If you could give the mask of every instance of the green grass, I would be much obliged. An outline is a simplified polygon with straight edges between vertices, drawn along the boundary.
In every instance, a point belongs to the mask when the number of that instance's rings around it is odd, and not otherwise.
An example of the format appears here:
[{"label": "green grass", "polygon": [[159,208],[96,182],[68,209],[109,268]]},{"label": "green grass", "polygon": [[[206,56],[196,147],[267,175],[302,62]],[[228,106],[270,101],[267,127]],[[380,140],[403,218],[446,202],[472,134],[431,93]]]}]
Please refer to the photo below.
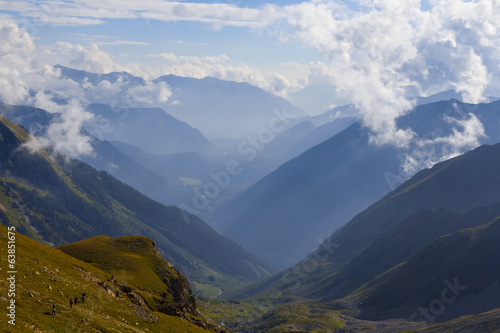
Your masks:
[{"label": "green grass", "polygon": [[[126,297],[115,297],[107,293],[97,282],[102,281],[109,283],[110,274],[88,263],[81,261],[66,254],[61,251],[36,242],[24,236],[16,234],[16,267],[18,272],[16,276],[16,311],[17,317],[15,326],[4,324],[5,316],[3,314],[0,324],[4,331],[19,332],[90,332],[94,331],[111,332],[160,332],[164,331],[173,332],[207,332],[185,320],[150,310],[159,319],[155,324],[135,315],[132,310],[130,300]],[[0,263],[2,277],[0,281],[0,295],[7,296],[6,269],[7,265],[6,256],[2,255]],[[80,296],[83,291],[87,293],[85,304],[79,304],[71,310],[69,306],[69,298]],[[0,248],[6,252],[7,232],[3,226],[0,230]],[[123,263],[127,267],[126,263],[136,262],[134,256],[121,258],[112,254],[113,258]],[[51,307],[53,303],[57,304],[57,312],[55,317],[50,315]],[[4,310],[7,305],[7,299],[3,296],[0,300],[0,305]],[[150,277],[149,283],[155,279]]]},{"label": "green grass", "polygon": [[199,304],[212,319],[219,323],[224,321],[229,329],[237,332],[244,331],[250,327],[257,332],[266,331],[264,332],[275,333],[297,331],[303,331],[320,333],[325,332],[330,332],[344,327],[344,322],[340,317],[339,310],[331,310],[318,304],[310,303],[303,301],[281,304],[272,304],[268,299],[260,299],[237,301],[224,301],[203,297],[199,297]]},{"label": "green grass", "polygon": [[210,284],[199,283],[197,282],[192,282],[192,287],[194,292],[198,295],[208,297],[214,297],[218,296],[222,292],[220,288],[217,287]]}]

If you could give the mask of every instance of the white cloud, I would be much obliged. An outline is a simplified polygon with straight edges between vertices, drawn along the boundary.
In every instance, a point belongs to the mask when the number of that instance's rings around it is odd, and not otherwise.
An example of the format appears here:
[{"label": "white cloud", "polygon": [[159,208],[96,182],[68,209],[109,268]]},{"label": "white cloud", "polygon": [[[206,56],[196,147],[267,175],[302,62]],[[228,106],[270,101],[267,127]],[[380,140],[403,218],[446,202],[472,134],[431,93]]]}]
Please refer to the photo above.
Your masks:
[{"label": "white cloud", "polygon": [[113,41],[107,41],[109,42],[104,41],[100,42],[96,42],[95,44],[100,45],[127,45],[142,46],[146,46],[150,45],[150,43],[137,41],[118,40],[117,40]]},{"label": "white cloud", "polygon": [[158,84],[154,84],[150,82],[143,86],[135,86],[128,89],[127,94],[131,103],[145,104],[158,103],[165,103],[172,94],[168,86],[165,82],[159,82]]},{"label": "white cloud", "polygon": [[56,44],[43,47],[44,46],[38,48],[42,52],[42,56],[47,63],[58,64],[69,67],[94,73],[108,73],[114,71],[122,71],[123,67],[117,64],[113,58],[109,53],[104,52],[99,49],[98,45],[94,43],[86,47],[65,42],[57,42]]},{"label": "white cloud", "polygon": [[[171,74],[179,76],[198,78],[203,78],[209,76],[224,80],[249,83],[277,95],[286,96],[288,91],[303,87],[299,82],[303,77],[295,78],[291,78],[290,75],[286,76],[275,71],[270,71],[248,66],[246,63],[236,63],[230,59],[227,55],[209,56],[202,57],[192,56],[181,56],[170,53],[162,53],[149,56],[153,59],[154,64],[146,65],[134,63],[136,64],[128,64],[127,71],[133,74],[138,75],[146,76],[149,80],[167,74]],[[283,71],[289,75],[290,69],[288,68]],[[308,72],[306,69],[305,74],[307,79]]]},{"label": "white cloud", "polygon": [[104,19],[131,19],[135,18],[152,19],[164,21],[190,21],[203,22],[211,25],[216,28],[224,26],[236,26],[259,27],[265,26],[274,20],[274,15],[280,15],[279,11],[272,10],[270,5],[268,10],[262,10],[247,8],[240,8],[234,5],[226,3],[192,3],[157,0],[138,1],[132,0],[98,0],[85,1],[81,0],[67,1],[40,0],[35,3],[23,0],[12,0],[10,1],[0,1],[0,7],[16,12],[25,17],[32,19],[36,24],[45,23],[56,25],[78,25],[101,24]]},{"label": "white cloud", "polygon": [[[166,83],[155,84],[148,82],[142,86],[120,80],[114,83],[104,80],[94,86],[87,80],[81,84],[61,76],[61,72],[52,65],[60,64],[92,72],[102,73],[122,69],[109,54],[102,52],[95,43],[87,47],[60,42],[53,45],[37,47],[26,29],[21,29],[14,22],[4,21],[0,24],[0,100],[6,103],[27,105],[41,108],[53,113],[59,113],[60,117],[50,125],[45,138],[35,138],[27,145],[32,150],[51,145],[59,152],[71,157],[92,154],[92,149],[89,138],[81,132],[82,125],[92,119],[92,114],[86,111],[86,106],[92,102],[110,102],[120,106],[141,106],[149,104],[166,102],[171,93]],[[65,102],[55,102],[56,98]]]},{"label": "white cloud", "polygon": [[[464,101],[474,103],[483,101],[486,92],[498,86],[500,47],[500,2],[488,0],[471,1],[449,0],[431,2],[430,10],[422,10],[420,0],[400,1],[381,0],[370,2],[356,2],[359,8],[355,11],[348,8],[348,2],[318,0],[282,7],[281,10],[287,13],[279,25],[275,23],[277,33],[285,41],[292,41],[315,47],[331,61],[325,69],[318,68],[320,73],[328,73],[322,78],[330,80],[350,98],[362,112],[364,124],[373,132],[372,142],[380,144],[390,143],[406,148],[415,137],[411,129],[399,129],[395,121],[412,108],[412,102],[406,98],[410,87],[416,87],[424,95],[452,88],[461,94]],[[473,133],[464,131],[472,137]]]},{"label": "white cloud", "polygon": [[[61,2],[43,0],[36,2],[19,0],[15,1],[0,1],[1,6],[41,24],[97,24],[107,19],[124,18],[142,18],[169,21],[188,21],[205,22],[217,29],[226,26],[244,26],[260,30],[264,29],[284,42],[298,43],[317,48],[330,62],[288,66],[294,70],[292,75],[282,71],[267,71],[236,62],[223,55],[211,57],[180,56],[170,53],[156,54],[156,65],[148,66],[133,64],[124,67],[134,73],[149,78],[169,73],[177,75],[195,77],[213,76],[222,79],[247,82],[283,96],[308,84],[317,83],[333,83],[341,93],[354,102],[362,112],[364,124],[373,132],[372,142],[380,144],[390,143],[407,148],[411,140],[417,139],[411,129],[399,129],[395,121],[412,108],[412,102],[406,98],[410,88],[425,95],[452,88],[459,92],[467,103],[484,101],[484,95],[494,95],[500,93],[500,19],[500,2],[491,0],[466,1],[462,0],[430,1],[423,11],[420,0],[400,1],[385,0],[365,1],[337,1],[315,0],[287,6],[266,5],[256,9],[239,7],[231,4],[172,2],[157,0],[136,1],[128,0],[100,0]],[[107,54],[101,52],[95,44],[89,47],[60,43],[45,53],[65,65],[100,73],[123,69]],[[3,59],[11,64],[1,68],[0,85],[7,86],[9,99],[18,100],[27,96],[29,87],[37,84],[32,80],[27,84],[6,80],[5,76],[15,78],[23,73],[16,64],[17,58]],[[18,52],[29,55],[32,42],[25,39]],[[37,71],[51,71],[38,65]],[[13,44],[6,42],[0,49]]]},{"label": "white cloud", "polygon": [[50,125],[47,131],[47,135],[50,143],[54,148],[57,151],[71,158],[76,158],[83,155],[88,155],[92,154],[93,150],[90,143],[91,139],[87,136],[81,133],[82,125],[83,123],[92,119],[93,115],[85,111],[85,107],[73,98],[69,103],[70,104],[64,106],[64,112],[61,113],[61,120],[53,123]]},{"label": "white cloud", "polygon": [[445,121],[453,126],[451,135],[439,137],[432,139],[421,139],[415,141],[415,146],[409,152],[405,154],[405,158],[402,167],[405,173],[408,177],[425,168],[429,168],[437,163],[457,156],[468,150],[475,148],[480,145],[480,140],[486,136],[484,126],[480,121],[472,112],[460,119],[449,117],[445,117]]},{"label": "white cloud", "polygon": [[180,40],[177,40],[173,42],[176,44],[190,46],[207,46],[208,44],[204,42],[188,42]]}]

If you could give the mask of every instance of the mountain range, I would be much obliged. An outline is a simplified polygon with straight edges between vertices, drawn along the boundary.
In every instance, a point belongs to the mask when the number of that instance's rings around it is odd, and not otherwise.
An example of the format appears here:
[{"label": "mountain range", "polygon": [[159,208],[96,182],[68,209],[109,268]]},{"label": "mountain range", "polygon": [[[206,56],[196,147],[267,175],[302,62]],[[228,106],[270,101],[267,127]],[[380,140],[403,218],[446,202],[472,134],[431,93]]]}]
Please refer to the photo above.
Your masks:
[{"label": "mountain range", "polygon": [[[300,260],[316,249],[325,238],[371,204],[399,185],[408,177],[402,168],[402,163],[413,154],[431,159],[451,149],[441,141],[422,149],[416,144],[407,150],[388,145],[378,146],[370,143],[370,131],[358,122],[284,164],[249,188],[218,211],[220,223],[217,228],[224,234],[279,268],[283,269]],[[398,120],[398,128],[410,128],[423,140],[430,142],[438,135],[454,143],[455,135],[467,130],[460,127],[460,123],[475,117],[483,124],[485,136],[478,136],[478,143],[490,144],[500,141],[499,123],[500,119],[500,102],[474,105],[464,104],[454,99],[420,106]]]},{"label": "mountain range", "polygon": [[[182,193],[185,193],[186,198],[190,198],[191,194],[178,180],[179,175],[183,175],[182,171],[176,177],[163,177],[155,173],[140,163],[134,160],[125,154],[108,141],[103,141],[88,134],[94,152],[90,155],[80,156],[80,160],[84,161],[99,170],[105,171],[153,199],[165,204],[177,204],[183,200]],[[38,136],[45,137],[47,130],[51,124],[56,123],[60,120],[60,114],[56,113],[50,113],[42,109],[25,106],[14,106],[0,103],[0,114],[28,129],[33,134]]]},{"label": "mountain range", "polygon": [[[396,122],[399,128],[415,133],[409,146],[374,145],[372,132],[359,121],[357,110],[350,104],[310,117],[288,102],[250,85],[211,78],[195,79],[166,75],[150,83],[127,73],[95,74],[57,66],[63,76],[84,87],[92,116],[80,133],[89,136],[94,153],[71,161],[48,146],[34,151],[28,143],[32,135],[46,136],[48,127],[62,121],[62,115],[35,108],[0,104],[0,223],[17,229],[20,265],[26,267],[19,281],[19,306],[28,311],[17,330],[72,330],[78,320],[77,330],[107,331],[112,329],[142,331],[227,332],[208,317],[237,332],[330,331],[370,330],[374,332],[425,331],[494,331],[500,321],[500,248],[500,102],[463,104],[452,91],[414,100],[417,106]],[[97,91],[109,85],[124,92],[157,86],[171,91],[170,99],[157,107],[146,107],[140,103],[124,107]],[[90,309],[80,305],[72,309],[65,305],[69,297],[80,293],[87,289]],[[326,87],[317,87],[294,96],[305,101]],[[198,208],[198,217],[170,204],[187,204]],[[52,317],[48,309],[56,302],[61,313]],[[199,217],[206,217],[223,235],[215,231]],[[310,108],[325,108],[326,98]],[[207,201],[203,209],[195,205]],[[0,289],[7,291],[5,280]]]},{"label": "mountain range", "polygon": [[154,82],[166,82],[172,91],[171,102],[163,105],[165,110],[177,118],[199,129],[211,141],[230,138],[240,140],[244,139],[251,135],[257,135],[262,129],[267,128],[276,120],[281,121],[281,117],[296,118],[307,115],[304,111],[286,100],[247,83],[220,80],[212,77],[206,77],[202,79],[189,78],[169,75],[157,78]]},{"label": "mountain range", "polygon": [[1,143],[0,160],[1,164],[2,221],[3,225],[13,225],[20,232],[46,244],[60,245],[103,234],[111,236],[138,235],[148,236],[155,241],[166,260],[174,264],[191,279],[203,283],[216,281],[220,284],[238,280],[252,280],[268,276],[272,270],[268,265],[229,240],[217,233],[200,219],[173,206],[168,207],[150,199],[129,186],[122,183],[103,171],[99,172],[85,163],[69,160],[47,149],[35,153],[23,148],[29,137],[29,132],[2,116],[0,125]]},{"label": "mountain range", "polygon": [[[166,83],[171,91],[171,95],[167,102],[162,102],[157,105],[175,118],[196,128],[211,141],[228,138],[241,140],[250,135],[257,135],[260,130],[267,127],[277,117],[295,118],[308,115],[303,110],[284,99],[249,84],[222,80],[211,77],[199,79],[170,75],[166,75],[153,80],[153,84]],[[120,88],[125,90],[136,87],[144,87],[147,83],[142,79],[125,72],[114,72],[106,74],[98,74],[72,69],[60,65],[56,67],[64,78],[69,79],[79,84],[83,87],[90,82],[94,87],[106,81],[110,84],[120,83]],[[91,95],[90,100],[98,103],[113,104],[111,100],[107,103],[105,98],[100,98],[100,94],[97,99]],[[124,107],[129,108],[131,105],[126,98],[116,106],[129,103]],[[123,116],[122,111],[118,115]]]},{"label": "mountain range", "polygon": [[[421,331],[452,332],[475,328],[480,332],[489,332],[500,319],[499,286],[498,282],[500,257],[497,248],[500,241],[499,223],[500,219],[500,144],[482,146],[474,150],[421,171],[355,217],[326,240],[319,249],[297,264],[268,279],[243,288],[226,298],[269,299],[282,308],[300,300],[304,304],[316,304],[316,311],[340,312],[350,317],[370,323],[386,323],[386,328],[376,328],[376,332],[396,332],[404,329],[391,327],[395,320],[403,321],[408,328],[410,324],[422,324]],[[263,316],[254,321],[270,323],[270,317]]]},{"label": "mountain range", "polygon": [[204,155],[210,155],[215,153],[217,148],[198,131],[189,125],[178,120],[159,108],[113,108],[107,105],[101,104],[90,104],[87,109],[95,116],[83,126],[89,133],[102,140],[109,141],[116,141],[134,145],[152,154],[164,155],[178,153],[189,153],[193,152]]}]

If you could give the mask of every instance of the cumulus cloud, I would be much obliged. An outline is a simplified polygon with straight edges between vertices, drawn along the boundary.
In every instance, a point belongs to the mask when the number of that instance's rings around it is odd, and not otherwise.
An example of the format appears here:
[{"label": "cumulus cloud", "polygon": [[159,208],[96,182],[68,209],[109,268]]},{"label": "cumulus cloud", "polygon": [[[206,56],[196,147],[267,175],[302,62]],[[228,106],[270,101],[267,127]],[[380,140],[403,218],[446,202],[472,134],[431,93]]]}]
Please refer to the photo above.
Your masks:
[{"label": "cumulus cloud", "polygon": [[92,72],[102,73],[122,69],[109,54],[103,52],[94,44],[87,47],[65,43],[37,47],[26,29],[20,29],[17,24],[6,20],[0,24],[0,100],[5,103],[28,105],[40,108],[59,115],[46,131],[45,137],[32,139],[26,146],[33,151],[51,145],[57,151],[73,158],[83,155],[93,154],[89,137],[82,132],[82,125],[92,119],[93,115],[85,110],[90,102],[114,103],[118,106],[142,106],[157,102],[162,103],[166,102],[172,93],[164,82],[157,84],[146,82],[142,85],[129,82],[119,78],[116,82],[102,80],[94,86],[87,79],[80,82],[62,76],[60,69],[53,67],[57,63]]},{"label": "cumulus cloud", "polygon": [[[47,129],[47,138],[35,140],[28,145],[32,149],[48,144],[55,146],[56,150],[66,154],[71,157],[75,157],[81,154],[89,154],[91,150],[88,138],[80,133],[81,123],[92,116],[84,110],[81,103],[78,99],[81,95],[75,84],[61,79],[59,73],[51,66],[43,62],[39,56],[32,38],[27,32],[11,22],[3,22],[0,29],[0,97],[3,102],[11,104],[25,104],[46,109],[50,112],[56,112],[61,114],[61,118]],[[68,100],[67,104],[61,105],[54,102],[54,97],[64,98]]]},{"label": "cumulus cloud", "polygon": [[460,154],[479,145],[484,133],[484,129],[479,119],[472,114],[458,120],[451,118],[445,119],[453,129],[452,134],[432,139],[421,138],[410,128],[398,128],[397,119],[411,110],[414,105],[408,95],[417,93],[424,96],[453,88],[465,102],[474,103],[486,101],[485,95],[495,95],[499,93],[500,47],[500,5],[499,1],[483,0],[474,1],[448,0],[430,2],[428,8],[422,9],[421,0],[402,1],[379,0],[373,1],[326,1],[318,0],[282,7],[287,14],[274,25],[282,41],[304,44],[316,48],[331,61],[325,65],[319,64],[312,68],[308,79],[334,84],[340,92],[350,99],[361,112],[364,125],[371,130],[371,142],[375,144],[390,144],[398,146],[404,154],[403,167],[408,177],[420,169]]},{"label": "cumulus cloud", "polygon": [[[355,104],[361,112],[365,126],[371,130],[373,144],[392,144],[407,149],[416,139],[425,147],[430,144],[417,136],[410,128],[398,128],[397,119],[413,108],[413,101],[407,98],[409,92],[427,95],[451,88],[460,93],[464,101],[474,103],[485,101],[485,95],[494,95],[500,91],[500,32],[500,2],[491,0],[446,0],[426,2],[424,7],[420,0],[399,1],[387,0],[364,1],[314,0],[287,6],[267,5],[257,8],[244,8],[232,4],[173,2],[154,0],[139,3],[131,0],[120,1],[118,11],[116,0],[54,2],[46,0],[36,2],[19,0],[5,2],[8,9],[32,20],[49,24],[95,24],[107,19],[128,19],[141,18],[168,21],[189,21],[204,22],[217,29],[226,26],[244,26],[269,32],[283,42],[301,44],[316,48],[328,59],[327,63],[315,63],[302,66],[302,77],[293,77],[277,72],[271,73],[234,62],[226,56],[204,57],[190,57],[164,53],[154,56],[158,63],[155,68],[146,71],[144,65],[134,64],[126,67],[138,73],[159,74],[170,73],[183,76],[197,77],[212,76],[223,79],[248,82],[283,96],[308,84],[322,82],[334,84],[341,93]],[[86,48],[61,42],[46,53],[61,59],[66,65],[96,72],[120,70],[110,57],[100,51],[96,45]],[[27,96],[31,83],[27,85],[16,83],[11,87],[11,100],[18,100]],[[462,133],[470,138],[468,145],[455,145],[461,150],[471,146],[480,135],[480,131],[469,131],[459,124],[452,124]],[[159,98],[168,94],[163,88],[144,87],[138,95],[138,101],[145,100],[139,97],[148,91]],[[12,77],[16,77],[15,60],[6,58],[12,65],[1,69]],[[33,47],[32,42],[25,40],[18,50],[28,55]],[[14,44],[1,41],[0,51]],[[52,71],[46,68],[37,67],[38,71]],[[112,85],[103,88],[120,90]],[[443,157],[451,155],[443,151]]]},{"label": "cumulus cloud", "polygon": [[116,63],[110,54],[100,50],[97,44],[93,43],[86,47],[81,45],[64,42],[58,42],[53,45],[45,46],[38,48],[47,63],[58,64],[77,69],[95,73],[107,73],[115,71],[122,71],[124,68]]},{"label": "cumulus cloud", "polygon": [[283,7],[287,14],[280,31],[283,40],[294,41],[315,47],[331,60],[328,69],[328,76],[336,86],[345,91],[363,114],[364,124],[373,131],[372,142],[381,144],[390,143],[406,148],[414,137],[412,130],[396,128],[396,119],[412,109],[412,101],[407,98],[409,87],[416,87],[424,95],[452,88],[462,95],[464,101],[474,103],[485,101],[484,95],[492,81],[497,80],[499,70],[500,22],[496,19],[500,14],[500,3],[486,0],[474,1],[448,0],[433,2],[429,10],[422,10],[420,1],[399,1],[380,0],[371,2],[314,1]]}]

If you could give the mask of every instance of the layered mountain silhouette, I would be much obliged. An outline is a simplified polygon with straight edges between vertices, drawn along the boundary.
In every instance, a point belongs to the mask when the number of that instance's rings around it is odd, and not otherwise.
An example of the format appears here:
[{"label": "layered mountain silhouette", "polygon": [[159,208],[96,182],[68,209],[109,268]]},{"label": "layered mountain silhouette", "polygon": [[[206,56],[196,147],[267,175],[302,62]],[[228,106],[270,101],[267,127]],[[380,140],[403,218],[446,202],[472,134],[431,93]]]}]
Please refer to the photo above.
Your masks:
[{"label": "layered mountain silhouette", "polygon": [[[440,322],[473,313],[480,313],[500,308],[500,286],[498,278],[500,274],[500,257],[499,253],[500,235],[500,203],[484,207],[477,207],[456,217],[455,221],[439,218],[440,212],[436,212],[436,223],[438,227],[458,221],[453,227],[456,231],[445,233],[440,237],[429,237],[426,246],[418,251],[413,251],[393,268],[382,273],[357,291],[359,301],[363,310],[363,316],[379,319],[394,317],[405,317],[412,321]],[[423,235],[436,229],[422,223],[421,228],[417,235]],[[381,252],[373,258],[377,260],[382,258]],[[403,247],[397,246],[393,250],[400,251]],[[396,238],[392,238],[390,243],[394,244]]]},{"label": "layered mountain silhouette", "polygon": [[29,132],[2,116],[0,126],[1,142],[0,146],[2,209],[2,224],[15,226],[18,231],[44,243],[59,245],[103,234],[110,236],[143,235],[153,239],[166,259],[192,278],[201,281],[206,281],[210,275],[215,279],[258,279],[270,274],[270,269],[266,264],[247,252],[231,241],[223,237],[198,218],[172,206],[168,207],[150,199],[129,186],[124,184],[105,172],[99,172],[83,162],[71,161],[46,149],[34,154],[23,147],[29,138]]},{"label": "layered mountain silhouette", "polygon": [[[282,98],[274,95],[250,84],[223,80],[210,77],[199,79],[169,75],[159,77],[152,82],[156,84],[161,83],[167,84],[172,94],[167,101],[159,104],[167,113],[199,130],[210,140],[225,138],[229,138],[241,140],[250,135],[257,135],[261,129],[269,127],[271,122],[277,117],[297,118],[308,115],[303,110]],[[119,83],[121,89],[127,90],[131,88],[143,87],[147,84],[143,79],[124,72],[115,72],[104,74],[96,74],[61,66],[56,66],[60,71],[63,77],[70,79],[84,86],[90,83],[94,86],[101,84],[114,84]],[[141,103],[134,101],[129,101],[126,91],[122,91],[120,96],[108,97],[110,99],[120,99],[106,101],[106,96],[90,96],[95,102],[113,105],[122,108],[136,107]],[[118,115],[124,115],[121,111]]]},{"label": "layered mountain silhouette", "polygon": [[[110,143],[91,136],[87,134],[91,139],[91,143],[93,150],[92,155],[80,156],[80,160],[84,161],[99,170],[105,171],[121,181],[133,187],[153,199],[165,204],[177,204],[192,197],[190,189],[179,184],[178,177],[184,173],[177,174],[177,177],[164,177],[154,172],[149,168],[134,160]],[[1,103],[0,106],[0,113],[10,119],[14,119],[19,124],[28,129],[33,134],[44,137],[49,126],[53,123],[60,121],[60,114],[54,113],[50,113],[42,109],[25,106],[14,106]]]},{"label": "layered mountain silhouette", "polygon": [[[325,241],[318,250],[296,265],[266,280],[242,289],[231,297],[268,297],[276,302],[288,304],[298,298],[337,311],[350,310],[357,319],[376,321],[398,319],[408,322],[422,322],[432,332],[451,332],[462,329],[477,329],[481,332],[489,332],[498,321],[500,305],[499,265],[500,221],[500,144],[486,145],[449,160],[437,164],[430,169],[423,170],[359,214]],[[402,330],[386,328],[387,332]]]},{"label": "layered mountain silhouette", "polygon": [[177,118],[188,123],[198,129],[211,140],[225,138],[229,138],[241,140],[250,135],[256,135],[263,129],[270,127],[275,120],[282,121],[281,117],[294,118],[308,115],[304,111],[282,98],[274,95],[247,83],[220,80],[212,77],[206,77],[202,79],[189,78],[170,75],[166,75],[158,78],[153,82],[166,82],[171,89],[172,95],[168,104],[164,106],[165,110]]},{"label": "layered mountain silhouette", "polygon": [[134,145],[152,154],[160,154],[189,153],[194,152],[205,155],[210,155],[216,153],[216,147],[209,141],[197,130],[185,123],[178,120],[159,108],[113,108],[107,105],[101,104],[90,104],[88,109],[95,117],[84,126],[89,133],[102,140],[111,141],[116,141]]},{"label": "layered mountain silhouette", "polygon": [[[245,247],[281,268],[285,268],[314,251],[324,238],[350,220],[356,214],[402,183],[407,177],[400,167],[408,154],[417,153],[431,159],[447,152],[442,141],[423,149],[416,144],[408,150],[401,150],[391,146],[377,146],[370,143],[370,132],[359,123],[357,123],[279,167],[229,203],[221,210],[219,230]],[[455,134],[465,130],[458,123],[467,120],[473,115],[483,124],[485,136],[477,139],[483,143],[495,143],[500,141],[499,123],[500,119],[500,102],[475,105],[464,104],[456,100],[450,100],[420,106],[398,121],[399,128],[411,128],[422,140],[433,141],[436,137],[455,138]]]},{"label": "layered mountain silhouette", "polygon": [[354,217],[351,221],[331,235],[318,249],[304,260],[267,281],[255,287],[256,291],[276,289],[307,297],[329,299],[342,298],[396,266],[404,262],[442,236],[464,229],[485,225],[496,219],[500,211],[500,176],[498,172],[500,165],[500,143],[492,146],[486,145],[452,159],[437,164],[431,169],[422,170],[395,190],[391,192]]}]

